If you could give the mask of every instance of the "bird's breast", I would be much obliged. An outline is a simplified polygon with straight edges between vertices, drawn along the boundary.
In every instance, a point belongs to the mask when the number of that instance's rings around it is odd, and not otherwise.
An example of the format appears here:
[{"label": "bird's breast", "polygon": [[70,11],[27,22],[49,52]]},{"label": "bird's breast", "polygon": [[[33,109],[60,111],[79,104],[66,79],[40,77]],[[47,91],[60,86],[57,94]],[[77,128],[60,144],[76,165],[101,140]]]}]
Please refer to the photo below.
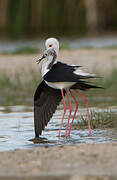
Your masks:
[{"label": "bird's breast", "polygon": [[48,61],[46,60],[48,59],[45,59],[42,64],[42,68],[41,71],[42,77],[49,71],[48,66],[50,62]]},{"label": "bird's breast", "polygon": [[76,83],[74,82],[49,82],[45,81],[47,85],[55,89],[64,89],[69,88]]}]

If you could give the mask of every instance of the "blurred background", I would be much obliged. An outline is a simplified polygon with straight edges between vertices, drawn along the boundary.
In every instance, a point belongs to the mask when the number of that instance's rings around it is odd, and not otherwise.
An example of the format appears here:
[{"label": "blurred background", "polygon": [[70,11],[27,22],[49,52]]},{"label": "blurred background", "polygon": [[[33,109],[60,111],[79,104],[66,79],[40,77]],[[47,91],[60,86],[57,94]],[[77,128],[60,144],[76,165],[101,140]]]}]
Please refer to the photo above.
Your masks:
[{"label": "blurred background", "polygon": [[[78,98],[80,106],[76,120],[75,129],[79,129],[82,131],[76,131],[76,139],[78,138],[77,133],[82,133],[79,134],[79,142],[100,142],[109,141],[113,140],[113,136],[117,141],[117,69],[117,0],[0,0],[0,125],[1,129],[0,142],[0,147],[7,148],[5,149],[24,148],[21,143],[25,144],[24,140],[27,138],[27,140],[34,135],[33,126],[33,96],[38,85],[41,81],[40,70],[41,66],[36,64],[36,60],[41,56],[44,49],[44,43],[47,38],[54,37],[58,39],[60,43],[60,47],[59,60],[66,63],[80,65],[87,69],[86,71],[97,74],[97,76],[102,78],[94,79],[93,84],[104,87],[106,89],[89,90],[91,91],[81,92],[87,97],[89,101],[91,125],[92,129],[98,128],[98,131],[94,133],[97,138],[99,134],[99,138],[87,141],[88,131],[84,131],[87,127],[86,105],[82,98]],[[63,106],[61,105],[53,118],[55,123],[55,131],[57,134],[56,127],[57,127],[62,114]],[[56,136],[54,133],[52,123],[48,132],[45,136],[52,138]],[[103,130],[111,127],[112,131],[108,130],[106,134]],[[76,105],[72,102],[74,110]],[[108,138],[108,134],[112,134],[112,136]],[[80,138],[82,137],[83,141]]]},{"label": "blurred background", "polygon": [[100,0],[102,1],[94,0],[72,0],[74,1],[66,0],[50,0],[52,1],[46,0],[7,0],[0,0],[0,38],[8,38],[12,39],[17,38],[36,38],[52,36],[64,37],[71,36],[69,37],[76,36],[76,37],[83,36],[101,34],[99,35],[105,34],[116,33],[117,29],[117,0]]},{"label": "blurred background", "polygon": [[[59,57],[64,61],[70,63],[80,64],[84,66],[89,70],[97,73],[104,77],[104,80],[110,78],[108,88],[111,88],[117,84],[115,78],[117,63],[117,55],[116,51],[117,45],[117,1],[115,0],[76,0],[39,0],[0,0],[0,71],[0,80],[1,96],[6,98],[8,95],[8,102],[13,103],[12,96],[13,96],[15,100],[15,96],[24,97],[32,98],[31,103],[33,100],[33,95],[36,88],[41,79],[39,71],[39,66],[36,65],[35,61],[41,54],[44,49],[44,43],[47,37],[56,37],[60,42],[60,47],[61,49]],[[99,83],[105,83],[100,80]],[[6,101],[2,100],[1,104]],[[27,86],[29,92],[27,94]],[[111,83],[113,79],[114,83]]]}]

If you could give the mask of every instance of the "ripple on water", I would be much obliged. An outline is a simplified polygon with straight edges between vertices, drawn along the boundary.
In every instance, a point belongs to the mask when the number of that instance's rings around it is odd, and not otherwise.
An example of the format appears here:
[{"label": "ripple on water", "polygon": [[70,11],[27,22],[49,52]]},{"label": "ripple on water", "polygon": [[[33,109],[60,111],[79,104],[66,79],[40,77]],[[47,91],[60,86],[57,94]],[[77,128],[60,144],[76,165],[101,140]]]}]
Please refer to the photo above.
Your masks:
[{"label": "ripple on water", "polygon": [[[92,130],[92,136],[89,136],[89,134],[88,129],[82,130],[80,130],[72,128],[71,135],[71,136],[66,138],[65,135],[68,111],[67,112],[63,126],[63,128],[61,132],[61,137],[58,137],[58,134],[62,116],[63,110],[62,112],[61,108],[57,110],[47,127],[43,133],[42,138],[38,139],[30,139],[34,137],[33,116],[33,107],[23,106],[9,106],[11,107],[6,107],[11,110],[7,112],[4,107],[0,107],[0,151],[5,151],[17,149],[22,149],[34,147],[45,146],[61,145],[65,144],[68,145],[86,143],[101,143],[108,142],[117,141],[117,132],[115,128],[107,129],[100,129]],[[109,110],[107,109],[94,108],[90,108],[90,110],[94,110],[97,112],[106,112]],[[109,107],[109,109],[112,113],[113,112],[117,113],[117,107]],[[87,109],[83,108],[79,110],[79,114],[85,114]],[[77,122],[77,120],[74,121]]]}]

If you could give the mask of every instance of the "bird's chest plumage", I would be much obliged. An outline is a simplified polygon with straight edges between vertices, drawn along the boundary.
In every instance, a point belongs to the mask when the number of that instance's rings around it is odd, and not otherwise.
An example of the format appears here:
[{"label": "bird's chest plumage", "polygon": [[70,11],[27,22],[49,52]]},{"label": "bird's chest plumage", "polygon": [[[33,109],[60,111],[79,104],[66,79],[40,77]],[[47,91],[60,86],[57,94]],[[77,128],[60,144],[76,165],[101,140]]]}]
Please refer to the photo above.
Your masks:
[{"label": "bird's chest plumage", "polygon": [[45,59],[42,64],[42,69],[41,70],[42,78],[49,70],[49,68],[48,67],[50,62],[48,61],[46,60],[48,59]]}]

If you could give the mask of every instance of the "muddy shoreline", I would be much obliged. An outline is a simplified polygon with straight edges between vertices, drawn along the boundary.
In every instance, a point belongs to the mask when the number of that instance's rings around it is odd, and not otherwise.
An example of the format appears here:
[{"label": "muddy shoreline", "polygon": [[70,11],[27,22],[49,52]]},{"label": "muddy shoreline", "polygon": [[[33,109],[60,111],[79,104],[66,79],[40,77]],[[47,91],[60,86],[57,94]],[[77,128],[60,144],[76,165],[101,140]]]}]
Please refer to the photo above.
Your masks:
[{"label": "muddy shoreline", "polygon": [[81,176],[87,177],[94,176],[112,176],[117,177],[117,143],[107,143],[103,144],[82,144],[70,146],[66,146],[40,147],[33,148],[26,150],[18,150],[6,152],[0,152],[0,177],[39,177],[37,176],[43,177],[48,176],[48,177],[52,176],[55,177],[64,176],[62,177]]}]

